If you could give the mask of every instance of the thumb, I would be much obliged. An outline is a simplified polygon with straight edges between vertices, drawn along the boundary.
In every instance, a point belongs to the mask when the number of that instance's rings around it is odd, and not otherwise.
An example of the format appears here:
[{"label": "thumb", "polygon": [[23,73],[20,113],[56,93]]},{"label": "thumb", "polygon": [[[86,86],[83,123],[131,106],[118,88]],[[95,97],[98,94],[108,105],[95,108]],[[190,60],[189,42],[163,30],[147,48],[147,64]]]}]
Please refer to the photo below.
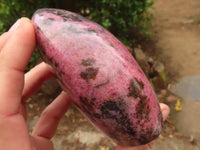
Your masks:
[{"label": "thumb", "polygon": [[0,68],[14,68],[17,70],[24,71],[34,50],[35,48],[35,35],[33,26],[31,22],[32,21],[27,18],[21,18],[14,24],[8,32],[9,36],[8,38],[2,47],[2,48],[0,51]]},{"label": "thumb", "polygon": [[21,18],[8,32],[9,36],[7,36],[7,39],[2,42],[4,44],[1,46],[0,53],[0,87],[0,113],[4,114],[5,115],[16,113],[19,111],[19,107],[21,102],[21,96],[24,84],[24,71],[35,48],[35,35],[33,26],[31,22],[28,18]]}]

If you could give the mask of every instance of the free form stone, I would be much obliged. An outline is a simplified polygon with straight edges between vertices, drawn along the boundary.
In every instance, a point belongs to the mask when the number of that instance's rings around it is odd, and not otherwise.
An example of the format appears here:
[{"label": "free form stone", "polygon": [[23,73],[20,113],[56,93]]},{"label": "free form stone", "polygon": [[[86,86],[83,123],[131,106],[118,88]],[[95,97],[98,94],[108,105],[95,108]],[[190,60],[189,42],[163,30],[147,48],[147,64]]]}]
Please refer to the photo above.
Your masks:
[{"label": "free form stone", "polygon": [[162,126],[162,117],[159,105],[156,96],[144,74],[132,56],[123,44],[118,40],[109,32],[99,25],[77,14],[68,11],[53,9],[41,9],[36,12],[33,17],[33,22],[36,33],[37,44],[44,60],[52,66],[60,83],[63,88],[73,99],[73,103],[80,108],[89,119],[99,128],[110,137],[118,141],[120,145],[131,146],[145,144],[153,140],[160,134]]}]

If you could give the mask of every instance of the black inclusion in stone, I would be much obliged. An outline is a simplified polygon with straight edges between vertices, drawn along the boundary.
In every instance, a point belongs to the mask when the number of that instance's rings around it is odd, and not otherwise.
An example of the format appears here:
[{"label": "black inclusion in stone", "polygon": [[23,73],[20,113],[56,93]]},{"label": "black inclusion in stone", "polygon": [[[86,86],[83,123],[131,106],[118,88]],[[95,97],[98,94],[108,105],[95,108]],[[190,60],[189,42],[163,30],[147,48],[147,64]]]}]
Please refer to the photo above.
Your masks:
[{"label": "black inclusion in stone", "polygon": [[81,96],[79,97],[81,104],[81,106],[80,106],[84,112],[88,115],[89,115],[89,117],[93,120],[97,119],[101,119],[101,114],[95,112],[95,104],[96,98],[93,98],[89,99],[85,97]]},{"label": "black inclusion in stone", "polygon": [[86,80],[92,79],[95,80],[96,76],[98,73],[98,68],[89,67],[88,69],[87,67],[85,71],[80,73],[81,78],[85,79]]},{"label": "black inclusion in stone", "polygon": [[49,26],[47,25],[52,25],[52,24],[55,19],[53,18],[46,18],[45,20],[44,18],[43,24]]},{"label": "black inclusion in stone", "polygon": [[80,96],[80,100],[82,103],[83,104],[86,106],[90,108],[93,108],[94,104],[94,99],[90,100],[88,98]]},{"label": "black inclusion in stone", "polygon": [[141,119],[139,120],[144,120],[146,122],[150,121],[150,119],[149,115],[151,111],[151,109],[149,105],[149,98],[148,100],[145,96],[143,99],[139,99],[141,100],[137,103],[136,108],[136,118]]},{"label": "black inclusion in stone", "polygon": [[164,124],[164,123],[161,111],[159,111],[158,117],[158,121],[162,122],[161,123],[162,128]]},{"label": "black inclusion in stone", "polygon": [[55,66],[56,68],[59,67],[59,63],[57,62],[55,62]]},{"label": "black inclusion in stone", "polygon": [[146,127],[145,129],[140,132],[140,138],[138,140],[142,145],[146,144],[153,140],[154,139],[155,139],[159,136],[160,132],[160,129],[155,129],[152,127]]},{"label": "black inclusion in stone", "polygon": [[106,81],[96,85],[94,88],[99,88],[107,85],[108,83],[109,85],[110,80],[108,80]]},{"label": "black inclusion in stone", "polygon": [[87,31],[89,32],[93,32],[97,33],[98,31],[97,30],[88,28]]},{"label": "black inclusion in stone", "polygon": [[103,119],[110,119],[114,120],[117,124],[117,128],[118,132],[122,132],[123,134],[127,134],[133,137],[136,135],[136,131],[134,131],[134,127],[133,127],[131,122],[129,118],[127,113],[126,112],[125,108],[123,108],[124,106],[124,104],[118,100],[116,101],[108,101],[102,104],[101,108],[100,109],[102,113]]},{"label": "black inclusion in stone", "polygon": [[44,16],[44,14],[42,13],[38,13],[39,16]]},{"label": "black inclusion in stone", "polygon": [[142,81],[138,81],[137,79],[132,78],[130,82],[129,89],[128,87],[129,92],[128,96],[133,96],[135,98],[140,97],[142,89],[144,88],[144,83]]},{"label": "black inclusion in stone", "polygon": [[49,57],[48,60],[50,63],[53,63],[54,60],[53,57]]},{"label": "black inclusion in stone", "polygon": [[95,63],[95,59],[91,58],[87,58],[89,59],[83,59],[81,63],[83,66],[91,66]]},{"label": "black inclusion in stone", "polygon": [[41,33],[41,30],[39,26],[37,26],[37,31],[40,31]]},{"label": "black inclusion in stone", "polygon": [[88,114],[87,115],[93,116],[91,115],[94,115],[90,112],[93,111],[93,107],[94,103],[89,100],[88,98],[80,96],[79,99],[81,103],[81,107],[84,112]]},{"label": "black inclusion in stone", "polygon": [[45,10],[48,12],[62,17],[64,21],[72,20],[77,22],[81,22],[81,21],[85,20],[84,17],[81,16],[77,14],[73,14],[67,11],[64,10],[50,9]]},{"label": "black inclusion in stone", "polygon": [[75,14],[71,14],[65,13],[66,14],[61,13],[60,16],[62,16],[64,21],[72,20],[78,22],[82,22],[80,21],[86,20],[84,18]]}]

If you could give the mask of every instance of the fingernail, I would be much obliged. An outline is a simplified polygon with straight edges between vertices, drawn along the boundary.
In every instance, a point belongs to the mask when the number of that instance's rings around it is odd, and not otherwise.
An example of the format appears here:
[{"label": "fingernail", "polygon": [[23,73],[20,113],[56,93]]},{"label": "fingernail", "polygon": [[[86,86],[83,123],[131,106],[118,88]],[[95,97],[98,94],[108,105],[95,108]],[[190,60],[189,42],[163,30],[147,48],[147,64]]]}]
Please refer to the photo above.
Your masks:
[{"label": "fingernail", "polygon": [[32,22],[31,21],[30,19],[26,17],[22,17],[21,20],[28,22]]},{"label": "fingernail", "polygon": [[20,20],[22,19],[18,19],[12,26],[9,30],[9,33],[11,30],[11,32],[16,30],[18,27],[20,23]]}]

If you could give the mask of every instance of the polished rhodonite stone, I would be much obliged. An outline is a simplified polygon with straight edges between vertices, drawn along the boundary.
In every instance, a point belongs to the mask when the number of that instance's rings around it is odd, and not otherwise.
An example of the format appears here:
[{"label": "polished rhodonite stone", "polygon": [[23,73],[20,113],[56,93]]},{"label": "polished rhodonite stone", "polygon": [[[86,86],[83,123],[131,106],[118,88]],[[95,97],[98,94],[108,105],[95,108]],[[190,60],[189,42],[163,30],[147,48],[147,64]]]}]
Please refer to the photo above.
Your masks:
[{"label": "polished rhodonite stone", "polygon": [[61,85],[66,92],[73,98],[73,102],[91,121],[94,125],[100,129],[110,137],[118,141],[118,143],[124,146],[132,146],[145,144],[153,140],[160,134],[162,126],[162,117],[159,105],[157,99],[151,86],[144,74],[132,56],[123,44],[104,28],[97,24],[77,14],[68,11],[53,9],[41,9],[36,11],[32,19],[36,33],[37,43],[42,56],[45,61],[52,66]]}]

